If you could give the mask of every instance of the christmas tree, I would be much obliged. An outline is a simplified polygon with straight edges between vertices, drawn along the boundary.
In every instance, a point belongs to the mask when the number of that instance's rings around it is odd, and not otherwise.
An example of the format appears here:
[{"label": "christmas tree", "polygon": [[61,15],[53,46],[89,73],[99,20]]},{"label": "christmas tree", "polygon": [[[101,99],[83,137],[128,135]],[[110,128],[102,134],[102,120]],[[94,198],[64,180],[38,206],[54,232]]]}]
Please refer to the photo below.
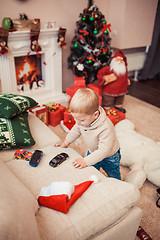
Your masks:
[{"label": "christmas tree", "polygon": [[75,76],[80,77],[84,76],[86,84],[93,83],[96,79],[97,74],[98,70],[105,66],[110,64],[112,53],[110,46],[111,39],[109,35],[111,25],[107,23],[104,16],[97,7],[93,5],[93,1],[89,0],[87,8],[83,10],[83,13],[80,13],[80,20],[76,22],[77,29],[75,31],[75,35],[71,43],[71,53],[68,59],[68,66],[73,72]]}]

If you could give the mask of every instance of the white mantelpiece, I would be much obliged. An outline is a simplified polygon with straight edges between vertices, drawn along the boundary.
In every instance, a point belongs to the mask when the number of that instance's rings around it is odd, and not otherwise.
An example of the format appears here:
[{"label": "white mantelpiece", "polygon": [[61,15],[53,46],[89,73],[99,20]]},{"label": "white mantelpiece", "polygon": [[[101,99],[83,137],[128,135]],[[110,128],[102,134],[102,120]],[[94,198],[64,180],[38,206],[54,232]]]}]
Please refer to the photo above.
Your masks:
[{"label": "white mantelpiece", "polygon": [[[45,103],[50,101],[55,102],[61,103],[67,101],[68,97],[62,93],[62,52],[60,47],[58,46],[57,41],[58,33],[58,29],[41,29],[39,37],[39,44],[42,50],[40,53],[43,58],[43,62],[47,63],[42,65],[45,84],[43,88],[19,92],[17,89],[17,83],[16,76],[15,63],[14,58],[20,56],[26,56],[30,50],[30,30],[23,31],[19,31],[11,32],[9,34],[8,40],[9,54],[0,56],[0,74],[1,88],[1,92],[8,92],[25,95],[32,97],[40,104]],[[34,52],[31,52],[30,55],[35,54]]]}]

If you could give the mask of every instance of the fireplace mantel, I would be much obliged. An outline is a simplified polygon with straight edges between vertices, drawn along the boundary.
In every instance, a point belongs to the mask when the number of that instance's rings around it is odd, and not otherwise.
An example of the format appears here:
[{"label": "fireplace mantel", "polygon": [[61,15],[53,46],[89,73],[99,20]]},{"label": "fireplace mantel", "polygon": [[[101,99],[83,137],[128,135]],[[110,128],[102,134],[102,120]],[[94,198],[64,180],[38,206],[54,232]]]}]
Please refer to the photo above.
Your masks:
[{"label": "fireplace mantel", "polygon": [[39,52],[42,57],[43,55],[43,61],[45,64],[41,67],[43,68],[44,82],[45,83],[43,88],[20,91],[18,91],[17,87],[17,83],[14,58],[21,56],[27,56],[27,54],[32,55],[37,53],[30,51],[30,30],[22,31],[9,32],[8,42],[9,54],[0,56],[0,72],[1,92],[8,92],[25,95],[32,97],[40,104],[45,103],[50,101],[54,102],[58,102],[60,103],[68,101],[68,97],[62,92],[62,49],[58,46],[57,41],[58,33],[58,29],[41,29],[39,37],[39,44],[42,50]]}]

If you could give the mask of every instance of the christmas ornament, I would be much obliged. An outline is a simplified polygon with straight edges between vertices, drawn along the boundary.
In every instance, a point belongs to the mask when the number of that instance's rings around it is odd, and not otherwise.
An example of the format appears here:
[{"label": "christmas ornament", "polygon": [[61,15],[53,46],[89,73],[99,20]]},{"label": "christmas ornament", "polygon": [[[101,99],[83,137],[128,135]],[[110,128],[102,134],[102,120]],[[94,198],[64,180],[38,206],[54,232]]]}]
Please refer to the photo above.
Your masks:
[{"label": "christmas ornament", "polygon": [[80,63],[77,65],[77,69],[80,71],[83,71],[84,69],[84,65]]},{"label": "christmas ornament", "polygon": [[94,17],[91,16],[89,19],[91,20],[89,21],[94,21]]},{"label": "christmas ornament", "polygon": [[74,45],[74,48],[77,48],[78,46],[78,44],[76,42]]},{"label": "christmas ornament", "polygon": [[1,28],[0,31],[0,55],[3,55],[8,53],[8,48],[7,44],[8,40],[8,31],[6,31]]},{"label": "christmas ornament", "polygon": [[7,31],[14,29],[13,28],[13,22],[11,18],[7,17],[5,17],[4,19],[3,17],[2,24],[2,28]]},{"label": "christmas ornament", "polygon": [[65,38],[66,30],[65,28],[59,28],[58,37],[58,38],[57,40],[59,47],[63,48],[61,47],[66,46]]},{"label": "christmas ornament", "polygon": [[31,42],[30,49],[38,54],[36,55],[39,56],[39,51],[41,51],[41,48],[38,42],[40,30],[40,19],[34,19],[31,24],[30,37]]},{"label": "christmas ornament", "polygon": [[67,214],[68,211],[71,206],[91,185],[93,183],[98,183],[99,180],[98,180],[97,176],[92,175],[90,178],[90,180],[88,181],[83,182],[77,185],[73,185],[71,182],[67,181],[52,182],[49,186],[45,187],[42,187],[38,199],[39,204],[41,205],[61,212]]},{"label": "christmas ornament", "polygon": [[26,14],[24,13],[20,13],[19,18],[19,19],[24,20],[28,20],[28,18]]},{"label": "christmas ornament", "polygon": [[93,33],[96,34],[98,33],[98,30],[96,28]]}]

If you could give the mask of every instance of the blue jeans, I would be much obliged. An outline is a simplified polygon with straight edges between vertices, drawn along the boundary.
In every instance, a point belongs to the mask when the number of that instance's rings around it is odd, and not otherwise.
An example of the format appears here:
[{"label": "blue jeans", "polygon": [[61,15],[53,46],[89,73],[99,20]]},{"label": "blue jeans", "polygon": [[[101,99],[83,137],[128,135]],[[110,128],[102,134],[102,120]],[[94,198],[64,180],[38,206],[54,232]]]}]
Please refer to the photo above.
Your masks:
[{"label": "blue jeans", "polygon": [[[120,148],[115,154],[107,158],[106,158],[95,164],[93,166],[98,170],[99,170],[101,166],[106,173],[107,173],[108,177],[111,177],[121,180],[120,169],[120,158],[121,160]],[[87,155],[88,155],[91,153],[88,151]]]}]

